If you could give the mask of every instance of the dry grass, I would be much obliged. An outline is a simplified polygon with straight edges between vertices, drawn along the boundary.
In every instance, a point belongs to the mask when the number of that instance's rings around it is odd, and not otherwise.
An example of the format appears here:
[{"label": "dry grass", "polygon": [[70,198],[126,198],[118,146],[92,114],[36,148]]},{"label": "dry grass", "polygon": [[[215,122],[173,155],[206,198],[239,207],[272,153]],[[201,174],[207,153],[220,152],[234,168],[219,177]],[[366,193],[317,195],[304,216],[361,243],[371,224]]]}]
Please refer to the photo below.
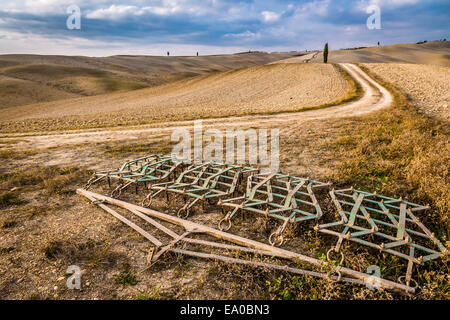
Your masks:
[{"label": "dry grass", "polygon": [[122,159],[125,157],[131,156],[135,159],[138,155],[157,154],[168,154],[172,151],[173,147],[176,143],[166,139],[160,139],[162,140],[153,141],[146,143],[138,143],[140,142],[132,143],[118,143],[100,144],[100,150],[103,150],[104,154],[108,156],[113,156],[114,158],[118,158]]},{"label": "dry grass", "polygon": [[146,82],[137,81],[105,71],[86,68],[43,64],[36,64],[34,65],[22,65],[3,68],[0,69],[0,109],[4,108],[43,102],[56,101],[65,99],[103,94],[107,93],[128,91],[145,88],[149,86]]},{"label": "dry grass", "polygon": [[16,204],[18,198],[22,193],[37,190],[44,190],[48,196],[56,195],[67,195],[74,194],[76,185],[90,176],[91,172],[87,170],[82,170],[76,167],[68,167],[64,168],[52,167],[39,167],[31,166],[29,167],[24,167],[12,172],[0,172],[0,190],[8,190],[1,197],[5,205]]},{"label": "dry grass", "polygon": [[450,207],[450,200],[447,196],[450,192],[448,163],[450,162],[450,146],[448,139],[450,132],[449,124],[421,116],[414,108],[411,103],[390,84],[383,83],[394,94],[395,104],[392,108],[372,116],[363,117],[357,120],[352,135],[341,135],[336,139],[334,147],[341,152],[342,160],[339,165],[339,176],[335,178],[343,184],[353,184],[362,188],[375,190],[384,194],[406,197],[413,201],[432,204],[434,208],[443,213]]},{"label": "dry grass", "polygon": [[4,76],[0,74],[0,110],[4,108],[9,107],[45,102],[78,97],[79,95],[50,86],[28,80],[20,79]]}]

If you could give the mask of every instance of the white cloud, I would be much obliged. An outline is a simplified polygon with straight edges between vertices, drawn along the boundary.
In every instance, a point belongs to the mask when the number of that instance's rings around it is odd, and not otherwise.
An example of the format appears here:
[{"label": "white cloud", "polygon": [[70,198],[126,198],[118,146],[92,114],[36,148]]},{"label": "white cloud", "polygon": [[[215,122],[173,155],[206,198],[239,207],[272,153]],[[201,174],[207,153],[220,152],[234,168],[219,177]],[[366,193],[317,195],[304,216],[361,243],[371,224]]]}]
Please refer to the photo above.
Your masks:
[{"label": "white cloud", "polygon": [[419,2],[421,0],[359,0],[356,6],[356,9],[360,11],[364,11],[365,13],[366,8],[370,6],[371,5],[377,5],[382,9],[380,10],[387,9],[394,9],[402,6],[409,5],[413,5]]},{"label": "white cloud", "polygon": [[2,36],[0,36],[0,54],[15,54],[19,53],[28,54],[73,55],[99,56],[124,55],[130,54],[135,55],[165,55],[168,50],[173,55],[195,55],[198,51],[201,55],[212,54],[229,54],[239,52],[247,51],[249,47],[233,46],[225,47],[221,46],[198,44],[180,44],[156,43],[134,42],[132,46],[127,42],[119,40],[110,40],[106,41],[98,40],[92,40],[79,37],[57,38],[50,38],[45,36],[30,34],[25,34],[14,32],[2,32]]},{"label": "white cloud", "polygon": [[141,15],[145,12],[143,10],[135,6],[113,5],[105,9],[98,9],[87,13],[86,16],[87,18],[96,19],[110,19],[114,20],[122,18],[131,15]]},{"label": "white cloud", "polygon": [[86,15],[87,18],[98,19],[107,19],[116,20],[132,16],[139,16],[147,14],[150,14],[162,16],[168,16],[182,13],[194,16],[198,16],[210,14],[218,14],[222,12],[217,7],[219,6],[215,0],[211,0],[210,3],[205,3],[204,1],[196,2],[184,0],[163,0],[155,3],[155,5],[149,6],[139,6],[141,2],[131,5],[110,5],[109,7],[96,9],[88,12]]},{"label": "white cloud", "polygon": [[8,13],[20,13],[41,15],[44,14],[65,14],[66,8],[73,4],[77,5],[81,7],[86,3],[86,0],[2,0],[0,11]]},{"label": "white cloud", "polygon": [[245,39],[243,38],[250,39],[254,39],[259,38],[262,36],[258,33],[254,33],[248,30],[244,31],[246,32],[238,33],[229,33],[224,35],[225,38],[232,38]]},{"label": "white cloud", "polygon": [[331,0],[315,0],[305,4],[299,8],[299,11],[303,13],[310,14],[315,14],[321,16],[326,16],[328,12],[328,8]]},{"label": "white cloud", "polygon": [[268,11],[263,11],[261,13],[263,17],[264,22],[269,22],[267,23],[274,22],[275,22],[279,20],[280,16],[280,14],[274,12]]}]

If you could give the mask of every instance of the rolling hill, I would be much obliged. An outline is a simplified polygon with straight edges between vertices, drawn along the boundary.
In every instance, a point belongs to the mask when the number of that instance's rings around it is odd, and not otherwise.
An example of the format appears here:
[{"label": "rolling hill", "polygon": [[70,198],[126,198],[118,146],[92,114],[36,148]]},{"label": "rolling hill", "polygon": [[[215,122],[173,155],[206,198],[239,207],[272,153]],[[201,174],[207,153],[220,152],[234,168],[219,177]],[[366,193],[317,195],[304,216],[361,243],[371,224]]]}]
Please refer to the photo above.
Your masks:
[{"label": "rolling hill", "polygon": [[0,55],[0,109],[8,107],[86,96],[96,95],[114,92],[121,92],[155,86],[197,75],[260,65],[297,55],[300,53],[272,53],[253,52],[230,55],[219,55],[192,57],[127,56],[95,57],[64,56],[20,55]]}]

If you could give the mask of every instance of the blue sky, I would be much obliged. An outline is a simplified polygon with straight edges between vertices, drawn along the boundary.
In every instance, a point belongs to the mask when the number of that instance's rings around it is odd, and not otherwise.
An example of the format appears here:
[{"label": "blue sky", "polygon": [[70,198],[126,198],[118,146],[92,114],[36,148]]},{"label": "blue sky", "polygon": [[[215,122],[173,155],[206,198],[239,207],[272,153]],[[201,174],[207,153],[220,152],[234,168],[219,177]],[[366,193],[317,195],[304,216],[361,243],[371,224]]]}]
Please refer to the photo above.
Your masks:
[{"label": "blue sky", "polygon": [[[284,51],[322,48],[328,41],[331,49],[375,45],[379,40],[382,44],[405,43],[446,38],[450,39],[450,0],[307,0],[303,1],[275,0],[260,1],[256,0],[117,0],[113,1],[63,0],[2,0],[0,4],[0,54],[11,53],[55,54],[101,56],[117,54],[135,54],[164,55],[168,50],[173,55],[192,55],[198,51],[203,54],[230,53],[249,50]],[[81,9],[81,30],[70,30],[66,28],[67,8],[74,3]],[[366,20],[371,15],[365,12],[370,4],[378,5],[381,10],[381,30],[368,30]]]}]

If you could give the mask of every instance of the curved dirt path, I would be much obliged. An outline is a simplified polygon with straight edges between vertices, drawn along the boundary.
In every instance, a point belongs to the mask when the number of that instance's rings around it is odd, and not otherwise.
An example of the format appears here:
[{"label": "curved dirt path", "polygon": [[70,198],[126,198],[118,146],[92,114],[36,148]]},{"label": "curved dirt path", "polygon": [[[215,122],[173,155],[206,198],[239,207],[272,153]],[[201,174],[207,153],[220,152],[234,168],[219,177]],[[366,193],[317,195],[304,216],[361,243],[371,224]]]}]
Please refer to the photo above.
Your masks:
[{"label": "curved dirt path", "polygon": [[[355,116],[361,115],[376,111],[391,105],[393,99],[390,93],[355,65],[346,63],[339,64],[359,83],[364,91],[363,97],[359,100],[341,105],[315,110],[292,113],[283,113],[271,115],[263,115],[243,116],[209,119],[203,120],[203,128],[213,127],[219,129],[230,127],[252,127],[266,125],[269,127],[289,122],[297,122]],[[35,149],[61,146],[65,145],[119,140],[136,139],[145,135],[146,139],[169,134],[176,128],[185,128],[189,130],[193,128],[193,121],[180,121],[176,122],[160,123],[138,127],[133,127],[126,129],[107,129],[103,130],[93,129],[75,132],[61,133],[27,136],[22,138],[20,134],[4,134],[2,140],[15,139],[24,140],[15,144],[15,148],[22,149]]]}]

